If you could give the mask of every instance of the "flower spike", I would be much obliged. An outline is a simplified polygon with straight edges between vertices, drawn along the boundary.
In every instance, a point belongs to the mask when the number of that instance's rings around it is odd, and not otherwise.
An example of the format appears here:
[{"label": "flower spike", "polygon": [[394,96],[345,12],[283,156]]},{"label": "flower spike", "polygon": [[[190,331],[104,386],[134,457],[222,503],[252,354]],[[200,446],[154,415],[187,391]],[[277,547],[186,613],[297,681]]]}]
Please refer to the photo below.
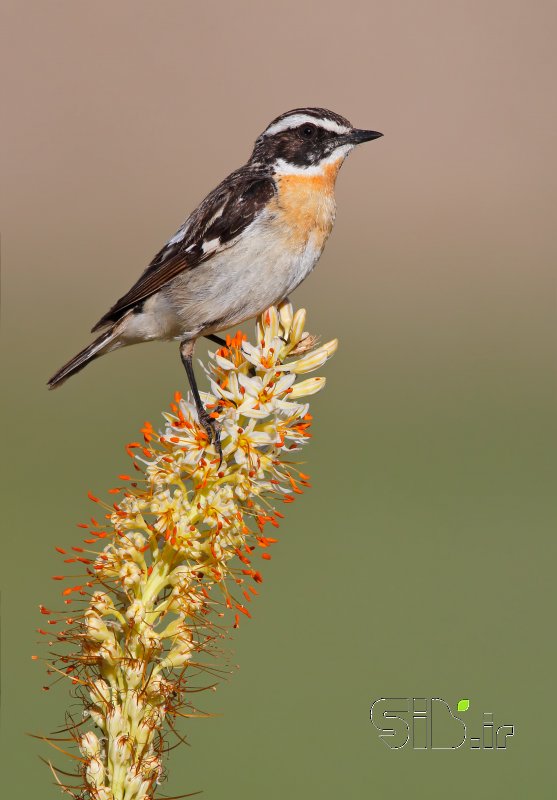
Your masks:
[{"label": "flower spike", "polygon": [[[251,618],[258,585],[263,579],[256,565],[271,558],[268,548],[277,541],[272,535],[283,517],[274,504],[290,502],[308,486],[308,476],[298,470],[290,455],[308,442],[311,418],[306,398],[324,387],[324,377],[298,378],[322,366],[336,350],[336,340],[320,347],[304,331],[306,313],[285,302],[262,313],[256,324],[256,342],[250,343],[240,331],[210,357],[206,371],[211,390],[201,397],[221,430],[222,461],[198,420],[195,405],[176,393],[159,432],[147,421],[142,428],[143,442],[132,442],[126,447],[137,475],[120,474],[107,504],[90,491],[87,496],[98,507],[90,524],[80,523],[86,547],[72,546],[72,557],[63,560],[80,566],[80,574],[66,577],[73,585],[62,588],[62,612],[41,606],[39,611],[56,630],[38,632],[51,637],[50,649],[60,646],[47,669],[56,679],[67,678],[83,704],[83,718],[69,723],[68,730],[79,748],[82,788],[71,787],[55,772],[59,785],[68,795],[96,800],[153,800],[162,776],[167,734],[174,733],[176,717],[197,715],[189,697],[204,686],[196,682],[206,672],[212,687],[220,674],[213,658],[230,627],[237,628],[242,617]],[[69,548],[55,547],[60,556],[68,555]]]}]

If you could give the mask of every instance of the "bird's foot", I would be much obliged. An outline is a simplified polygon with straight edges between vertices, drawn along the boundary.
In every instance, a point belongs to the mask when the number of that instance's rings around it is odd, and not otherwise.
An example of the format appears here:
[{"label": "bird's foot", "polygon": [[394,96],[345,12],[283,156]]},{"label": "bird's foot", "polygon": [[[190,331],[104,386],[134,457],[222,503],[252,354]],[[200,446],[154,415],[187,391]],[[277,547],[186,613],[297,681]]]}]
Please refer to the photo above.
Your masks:
[{"label": "bird's foot", "polygon": [[209,415],[209,413],[203,408],[198,411],[199,422],[205,431],[208,437],[209,443],[213,443],[219,456],[219,468],[222,462],[223,456],[220,435],[221,427],[217,421]]}]

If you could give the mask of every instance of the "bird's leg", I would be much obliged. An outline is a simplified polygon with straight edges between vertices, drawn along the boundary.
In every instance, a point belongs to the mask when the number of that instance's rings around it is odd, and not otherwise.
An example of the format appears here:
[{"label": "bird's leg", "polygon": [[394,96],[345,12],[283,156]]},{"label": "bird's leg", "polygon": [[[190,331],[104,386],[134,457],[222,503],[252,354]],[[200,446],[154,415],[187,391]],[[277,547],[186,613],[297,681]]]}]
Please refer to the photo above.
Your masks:
[{"label": "bird's leg", "polygon": [[180,348],[181,359],[186,372],[198,414],[199,422],[206,432],[210,442],[213,442],[219,455],[219,467],[222,460],[222,449],[220,439],[220,431],[218,426],[214,419],[208,413],[200,397],[193,369],[193,355],[195,343],[195,339],[181,341]]},{"label": "bird's leg", "polygon": [[[205,338],[214,342],[221,347],[227,348],[228,346],[226,340],[219,336],[214,334],[205,334]],[[229,401],[237,408],[237,403],[233,400]]]},{"label": "bird's leg", "polygon": [[209,334],[204,337],[211,341],[215,343],[221,347],[226,347],[226,342],[223,338],[213,334]]}]

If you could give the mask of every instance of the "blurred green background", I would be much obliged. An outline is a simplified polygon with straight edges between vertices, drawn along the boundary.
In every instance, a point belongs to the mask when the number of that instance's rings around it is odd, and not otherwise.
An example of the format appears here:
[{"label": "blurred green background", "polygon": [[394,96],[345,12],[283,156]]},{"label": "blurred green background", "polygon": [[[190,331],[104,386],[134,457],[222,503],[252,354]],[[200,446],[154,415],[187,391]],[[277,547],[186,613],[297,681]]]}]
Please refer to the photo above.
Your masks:
[{"label": "blurred green background", "polygon": [[[304,454],[315,488],[289,508],[253,615],[232,638],[233,677],[199,703],[220,717],[181,725],[192,746],[173,751],[163,792],[170,795],[202,789],[206,798],[514,798],[554,796],[554,427],[555,128],[556,4],[504,0],[453,2],[246,2],[12,2],[3,2],[2,295],[3,454],[2,741],[4,797],[59,797],[37,755],[54,755],[23,733],[56,731],[70,702],[65,686],[43,694],[43,669],[29,658],[37,648],[38,603],[58,604],[56,545],[70,546],[80,538],[75,523],[91,514],[86,490],[102,494],[128,464],[123,448],[147,418],[154,422],[184,379],[175,345],[154,344],[121,352],[95,363],[58,392],[48,393],[44,381],[87,340],[89,327],[133,282],[153,254],[211,187],[248,157],[253,140],[274,116],[297,105],[324,105],[386,135],[354,153],[339,176],[337,225],[318,268],[292,299],[308,308],[309,329],[327,339],[338,335],[341,349],[326,369],[328,388],[313,401],[315,439]],[[441,697],[451,705],[470,697],[470,736],[479,728],[483,710],[516,727],[507,751],[394,752],[385,747],[368,718],[371,701],[387,696]]]}]

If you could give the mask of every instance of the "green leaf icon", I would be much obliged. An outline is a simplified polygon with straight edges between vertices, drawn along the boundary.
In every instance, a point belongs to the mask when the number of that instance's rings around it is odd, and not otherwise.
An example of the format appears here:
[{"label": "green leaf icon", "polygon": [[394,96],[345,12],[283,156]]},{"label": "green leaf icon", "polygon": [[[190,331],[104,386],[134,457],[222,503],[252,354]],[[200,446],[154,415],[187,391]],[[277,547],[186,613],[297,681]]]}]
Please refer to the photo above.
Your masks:
[{"label": "green leaf icon", "polygon": [[457,707],[457,711],[459,711],[459,712],[468,710],[470,703],[469,699],[462,699],[458,701]]}]

